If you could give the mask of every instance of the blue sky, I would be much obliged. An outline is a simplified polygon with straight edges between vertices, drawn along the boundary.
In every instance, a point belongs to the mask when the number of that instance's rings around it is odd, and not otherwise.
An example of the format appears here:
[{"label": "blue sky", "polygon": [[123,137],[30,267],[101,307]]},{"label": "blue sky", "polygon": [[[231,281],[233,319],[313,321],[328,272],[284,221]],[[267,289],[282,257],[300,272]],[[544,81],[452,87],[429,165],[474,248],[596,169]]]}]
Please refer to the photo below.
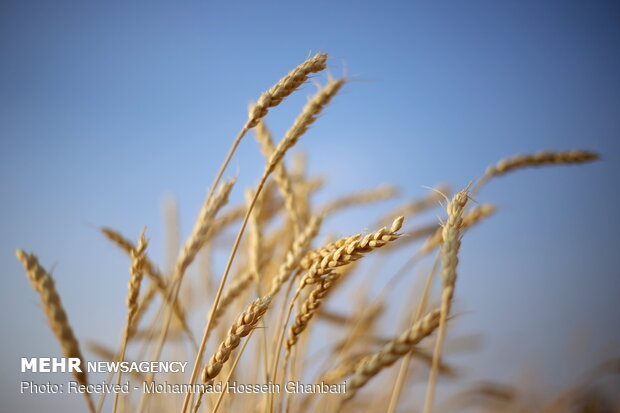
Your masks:
[{"label": "blue sky", "polygon": [[[94,229],[108,224],[135,238],[145,224],[150,228],[153,256],[161,261],[163,248],[161,206],[166,195],[178,196],[185,235],[233,137],[246,119],[247,105],[313,51],[330,53],[329,72],[335,75],[346,73],[352,80],[298,146],[309,154],[310,172],[332,176],[320,199],[386,182],[401,186],[404,198],[424,194],[423,187],[445,182],[460,188],[481,175],[487,165],[507,155],[544,149],[586,148],[602,153],[602,162],[577,168],[561,167],[520,173],[495,181],[479,195],[478,201],[498,204],[499,214],[464,238],[460,292],[464,330],[481,332],[486,338],[483,351],[467,361],[479,376],[512,377],[524,360],[545,360],[551,370],[566,367],[567,352],[554,352],[581,332],[590,339],[590,354],[620,337],[617,327],[619,287],[617,261],[619,222],[617,217],[620,146],[620,65],[619,30],[620,7],[614,2],[519,1],[417,2],[108,2],[1,2],[0,7],[0,191],[2,197],[0,263],[6,286],[0,293],[0,319],[6,334],[0,359],[7,370],[0,379],[3,410],[31,411],[42,402],[16,395],[17,358],[24,354],[45,354],[58,349],[13,252],[17,246],[37,253],[45,266],[52,268],[73,324],[82,337],[110,336],[113,343],[123,318],[127,263]],[[242,200],[242,188],[254,185],[264,162],[251,137],[242,143],[227,176],[240,175],[234,199]],[[266,121],[280,137],[315,87],[311,83],[271,112]],[[338,216],[328,222],[329,228],[344,234],[366,228],[391,203]],[[507,359],[506,349],[515,361],[502,370],[495,366]],[[518,343],[525,329],[533,332],[531,342]],[[549,385],[557,384],[558,377],[545,377]]]}]

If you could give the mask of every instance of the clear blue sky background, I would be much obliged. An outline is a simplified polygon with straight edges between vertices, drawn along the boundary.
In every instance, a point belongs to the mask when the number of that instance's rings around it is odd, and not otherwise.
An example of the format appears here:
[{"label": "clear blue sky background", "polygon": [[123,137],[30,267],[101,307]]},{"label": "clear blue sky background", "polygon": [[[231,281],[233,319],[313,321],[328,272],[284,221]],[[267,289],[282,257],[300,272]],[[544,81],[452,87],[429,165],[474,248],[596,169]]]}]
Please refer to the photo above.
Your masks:
[{"label": "clear blue sky background", "polygon": [[[161,202],[166,194],[178,195],[185,234],[234,135],[245,121],[247,104],[313,51],[330,53],[330,72],[338,76],[345,70],[353,80],[299,145],[309,153],[311,171],[332,176],[322,198],[387,182],[401,186],[405,198],[425,193],[421,186],[447,182],[461,188],[481,174],[487,165],[506,155],[543,149],[587,148],[602,153],[602,162],[577,168],[564,167],[518,173],[494,182],[477,199],[499,205],[498,215],[465,237],[458,296],[463,330],[483,333],[484,349],[465,361],[475,377],[514,378],[525,364],[537,366],[541,385],[563,386],[587,366],[607,356],[602,349],[618,343],[620,311],[618,188],[620,149],[620,6],[615,2],[526,1],[378,2],[137,2],[3,1],[0,5],[0,229],[0,269],[5,284],[0,291],[0,319],[2,326],[0,393],[1,412],[33,412],[45,405],[43,400],[18,395],[18,357],[58,354],[58,348],[13,251],[17,247],[36,252],[45,266],[52,267],[74,328],[82,338],[104,337],[115,344],[123,321],[128,262],[95,231],[95,226],[110,225],[135,238],[144,224],[149,227],[154,257],[162,259]],[[264,162],[251,138],[243,143],[227,174],[241,177],[234,199],[242,200],[241,188],[253,185]],[[314,88],[310,85],[271,113],[267,121],[280,137]],[[383,208],[369,208],[328,221],[329,228],[345,233],[370,226]],[[56,398],[45,411],[81,405],[81,400]],[[575,354],[575,337],[585,337],[586,344]]]}]

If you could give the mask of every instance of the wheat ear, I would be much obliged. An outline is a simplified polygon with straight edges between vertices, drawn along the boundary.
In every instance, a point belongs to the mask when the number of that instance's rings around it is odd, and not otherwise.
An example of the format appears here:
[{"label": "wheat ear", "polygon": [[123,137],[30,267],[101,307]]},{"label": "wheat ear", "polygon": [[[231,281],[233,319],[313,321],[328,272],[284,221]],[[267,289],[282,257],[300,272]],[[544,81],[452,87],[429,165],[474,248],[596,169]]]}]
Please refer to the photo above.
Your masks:
[{"label": "wheat ear", "polygon": [[443,344],[445,337],[447,318],[449,314],[453,296],[457,276],[458,254],[460,248],[464,210],[469,198],[467,189],[457,192],[447,206],[447,212],[448,216],[447,220],[443,225],[441,255],[442,268],[441,273],[441,281],[442,285],[440,322],[438,334],[433,355],[433,359],[425,401],[424,412],[431,413],[434,397],[438,370],[441,359]]},{"label": "wheat ear", "polygon": [[[119,361],[123,362],[125,358],[127,344],[133,328],[134,319],[138,309],[138,299],[141,285],[144,274],[144,267],[146,259],[145,254],[148,243],[145,237],[145,229],[140,236],[136,249],[131,251],[132,263],[130,269],[130,277],[128,285],[127,306],[128,308],[126,324],[121,346]],[[114,413],[117,411],[118,405],[119,394],[117,391],[114,396],[113,409]],[[119,370],[117,378],[117,385],[120,385],[122,378],[122,372]]]},{"label": "wheat ear", "polygon": [[490,180],[494,177],[503,175],[512,171],[529,167],[539,167],[551,165],[570,164],[577,164],[589,162],[599,159],[599,155],[593,152],[585,150],[572,150],[568,151],[542,151],[532,154],[520,154],[507,158],[502,159],[495,164],[488,167],[483,177],[481,178],[472,192],[474,194]]},{"label": "wheat ear", "polygon": [[363,359],[358,365],[352,378],[348,381],[347,388],[347,392],[343,398],[345,401],[354,397],[358,390],[362,387],[382,370],[390,366],[408,353],[423,339],[432,334],[435,329],[439,326],[440,316],[440,310],[437,309],[430,312],[398,337],[387,344],[379,351]]},{"label": "wheat ear", "polygon": [[[248,336],[258,323],[267,310],[271,301],[271,297],[266,297],[256,300],[240,315],[230,328],[225,339],[221,342],[216,351],[205,366],[201,374],[201,379],[203,383],[208,384],[212,382],[218,375],[221,371],[223,366],[229,359],[231,354],[240,344],[242,338]],[[200,393],[193,410],[197,413],[201,401],[202,393]]]},{"label": "wheat ear", "polygon": [[[397,232],[401,229],[405,217],[400,216],[393,221],[389,230],[385,227],[367,235],[362,238],[359,236],[348,237],[343,239],[345,244],[332,251],[328,251],[326,255],[314,261],[310,268],[300,282],[299,290],[307,284],[311,284],[318,281],[320,277],[331,272],[333,268],[340,267],[351,263],[357,260],[370,251],[380,248],[389,243],[399,238],[401,234]],[[338,241],[333,245],[339,245]]]},{"label": "wheat ear", "polygon": [[289,327],[289,336],[285,342],[287,354],[289,353],[292,347],[297,343],[299,335],[305,330],[309,322],[319,309],[326,296],[340,277],[339,273],[332,272],[321,280],[321,281],[311,292],[302,305],[300,312],[296,315],[294,323]]},{"label": "wheat ear", "polygon": [[[295,303],[301,292],[306,285],[317,283],[330,276],[335,268],[344,266],[356,261],[369,252],[399,238],[398,232],[402,226],[405,217],[400,216],[394,220],[389,230],[385,227],[367,235],[361,239],[359,235],[348,237],[330,244],[330,246],[340,245],[342,240],[346,240],[342,246],[334,250],[330,247],[324,257],[314,260],[310,268],[301,279],[297,288],[289,304],[284,320],[283,325],[286,326],[291,315]],[[271,376],[275,382],[283,341],[284,343],[285,328],[282,328],[276,343],[276,351],[271,372]],[[270,411],[273,411],[274,396],[270,394]],[[286,366],[284,366],[284,371],[286,374]]]},{"label": "wheat ear", "polygon": [[[47,317],[50,326],[54,334],[60,342],[64,355],[68,358],[78,358],[81,362],[82,366],[86,365],[77,339],[74,334],[65,311],[62,304],[61,298],[56,290],[55,283],[52,277],[40,264],[37,258],[34,254],[30,254],[18,249],[16,252],[17,259],[22,263],[26,270],[26,275],[30,281],[32,288],[39,293],[43,307],[43,310]],[[75,371],[72,372],[80,385],[88,385],[88,377],[84,367],[81,372]],[[85,397],[90,411],[94,413],[95,409],[93,401],[89,393],[85,393]]]}]

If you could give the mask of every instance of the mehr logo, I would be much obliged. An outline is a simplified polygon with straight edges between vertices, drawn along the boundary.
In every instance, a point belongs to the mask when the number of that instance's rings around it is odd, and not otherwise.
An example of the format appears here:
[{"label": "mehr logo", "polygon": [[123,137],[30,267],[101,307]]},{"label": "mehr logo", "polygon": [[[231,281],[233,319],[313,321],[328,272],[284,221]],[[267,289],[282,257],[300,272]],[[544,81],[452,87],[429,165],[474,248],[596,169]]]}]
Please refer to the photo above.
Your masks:
[{"label": "mehr logo", "polygon": [[42,358],[21,358],[21,372],[28,372],[26,371],[44,373],[69,372],[82,372],[80,366],[81,360],[78,358],[56,358],[44,357]]}]

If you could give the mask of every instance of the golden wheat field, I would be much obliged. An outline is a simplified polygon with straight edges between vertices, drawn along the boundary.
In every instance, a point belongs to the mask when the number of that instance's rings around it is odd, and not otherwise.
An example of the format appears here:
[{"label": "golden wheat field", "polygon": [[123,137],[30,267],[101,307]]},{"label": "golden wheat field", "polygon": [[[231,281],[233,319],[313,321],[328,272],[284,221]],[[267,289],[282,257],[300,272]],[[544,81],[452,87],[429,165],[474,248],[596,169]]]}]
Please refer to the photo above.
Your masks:
[{"label": "golden wheat field", "polygon": [[[333,77],[326,71],[333,61],[326,53],[316,53],[295,67],[255,99],[206,195],[187,239],[179,239],[178,211],[172,201],[165,208],[167,263],[155,261],[151,252],[152,228],[145,227],[141,233],[121,233],[112,222],[96,227],[102,237],[126,256],[126,296],[126,322],[118,327],[119,343],[111,348],[102,337],[82,337],[70,324],[74,314],[63,306],[63,290],[55,286],[53,264],[37,258],[40,251],[15,250],[58,345],[50,354],[78,362],[81,371],[65,369],[74,393],[83,396],[83,411],[98,412],[423,412],[474,411],[503,412],[620,412],[618,393],[604,381],[620,373],[617,358],[593,367],[590,374],[572,387],[546,393],[545,398],[532,398],[523,390],[527,382],[481,382],[474,386],[461,384],[466,373],[459,366],[476,347],[474,336],[450,334],[476,303],[459,304],[459,291],[463,282],[458,259],[472,229],[490,225],[501,209],[485,195],[485,188],[504,176],[535,168],[587,168],[602,155],[587,148],[559,148],[524,154],[510,154],[491,165],[480,165],[480,175],[470,177],[465,187],[439,186],[427,189],[424,197],[399,201],[395,208],[384,208],[381,218],[359,222],[359,232],[342,234],[330,228],[331,218],[367,205],[397,198],[397,188],[385,185],[347,193],[318,203],[314,199],[331,177],[310,175],[307,166],[315,161],[294,151],[308,129],[330,113],[330,107],[345,91],[358,87],[354,76]],[[264,169],[251,188],[238,187],[236,175],[245,173],[243,166],[229,167],[240,143],[254,140],[264,159]],[[287,105],[289,96],[301,93],[312,94],[282,137],[272,134],[268,125],[272,113]],[[92,380],[90,361],[123,366],[116,374],[108,372],[103,381]],[[372,276],[387,280],[381,289],[372,291]],[[244,193],[245,203],[228,202],[232,193]],[[451,387],[439,397],[438,386],[446,381]],[[434,219],[420,222],[417,217],[427,212]],[[393,298],[400,291],[405,291],[406,300]],[[381,160],[377,160],[375,173],[381,175]],[[200,320],[200,330],[188,320]],[[310,82],[321,83],[312,93]],[[37,364],[41,372],[50,366]]]}]

